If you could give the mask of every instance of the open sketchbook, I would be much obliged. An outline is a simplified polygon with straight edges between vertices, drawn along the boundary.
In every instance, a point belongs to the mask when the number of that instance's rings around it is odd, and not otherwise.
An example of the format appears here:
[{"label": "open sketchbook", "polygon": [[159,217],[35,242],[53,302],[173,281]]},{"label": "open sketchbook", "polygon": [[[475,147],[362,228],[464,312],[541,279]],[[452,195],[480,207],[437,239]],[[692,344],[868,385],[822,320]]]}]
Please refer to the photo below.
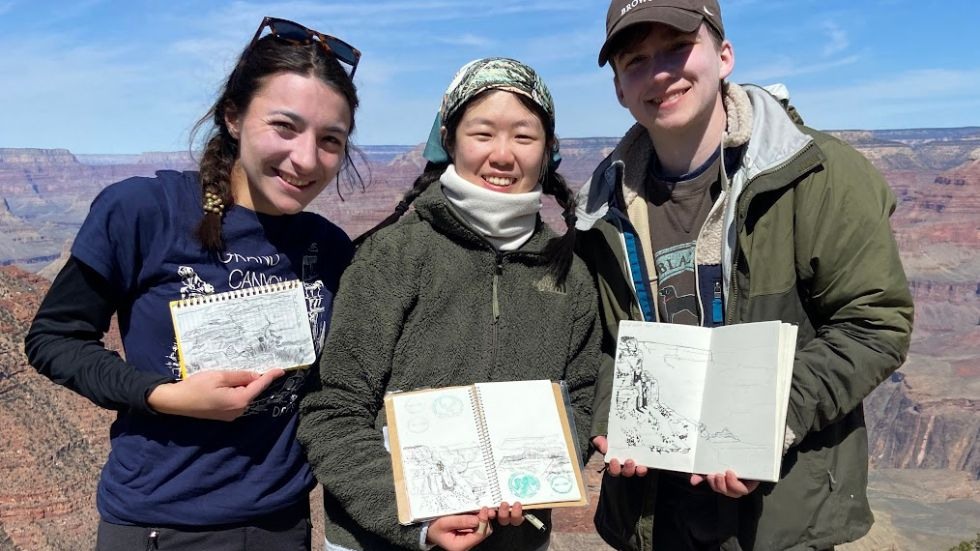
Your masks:
[{"label": "open sketchbook", "polygon": [[316,358],[306,301],[304,285],[298,279],[257,287],[172,301],[170,305],[177,344],[181,376],[185,378],[198,372],[210,370],[245,370],[263,372],[275,368],[286,369],[309,366]]},{"label": "open sketchbook", "polygon": [[648,322],[622,321],[619,327],[609,425],[607,460],[631,458],[643,466],[699,474],[720,473],[730,469],[743,479],[777,481],[779,476],[787,408],[796,343],[796,326],[775,321],[741,324],[712,328]]},{"label": "open sketchbook", "polygon": [[587,505],[587,500],[580,465],[561,385],[542,380],[490,383],[388,394],[385,399],[389,438],[400,523],[407,524],[450,514],[477,511],[483,506],[496,507],[502,502],[519,502],[527,509]]}]

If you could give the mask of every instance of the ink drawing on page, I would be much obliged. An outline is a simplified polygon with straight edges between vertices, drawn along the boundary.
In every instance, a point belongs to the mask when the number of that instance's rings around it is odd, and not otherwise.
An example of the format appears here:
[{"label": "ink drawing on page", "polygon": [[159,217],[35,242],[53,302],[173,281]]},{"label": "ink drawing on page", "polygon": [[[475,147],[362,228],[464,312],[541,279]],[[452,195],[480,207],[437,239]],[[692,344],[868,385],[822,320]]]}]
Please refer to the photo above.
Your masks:
[{"label": "ink drawing on page", "polygon": [[645,466],[690,473],[716,473],[731,469],[742,478],[773,481],[778,480],[795,346],[796,327],[776,321],[708,328],[673,324],[626,321],[620,323],[615,364],[606,461],[632,459]]},{"label": "ink drawing on page", "polygon": [[262,372],[276,368],[288,369],[309,366],[316,358],[303,284],[294,280],[249,289],[189,298],[171,302],[171,311],[178,348],[178,355],[183,379],[201,371],[216,370],[246,370]]}]

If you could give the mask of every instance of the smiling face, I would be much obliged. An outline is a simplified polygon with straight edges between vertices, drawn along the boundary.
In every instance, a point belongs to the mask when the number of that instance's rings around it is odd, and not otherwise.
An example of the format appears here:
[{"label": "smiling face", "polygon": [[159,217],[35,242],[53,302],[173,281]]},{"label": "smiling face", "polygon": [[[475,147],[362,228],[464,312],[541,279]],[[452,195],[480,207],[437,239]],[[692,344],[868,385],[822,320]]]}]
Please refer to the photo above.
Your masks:
[{"label": "smiling face", "polygon": [[717,127],[724,131],[725,114],[720,91],[720,83],[733,71],[734,55],[730,42],[724,41],[718,46],[703,23],[696,32],[684,33],[664,24],[652,24],[644,40],[615,54],[613,61],[616,71],[615,84],[618,100],[654,138],[670,136],[681,137],[687,132],[704,133],[708,128]]},{"label": "smiling face", "polygon": [[525,193],[533,190],[539,181],[545,161],[546,133],[540,118],[523,104],[514,93],[496,90],[477,98],[468,105],[455,131],[451,154],[457,173],[469,182],[494,191],[509,193]]},{"label": "smiling face", "polygon": [[266,77],[243,114],[230,112],[225,116],[229,132],[239,141],[239,156],[231,173],[231,190],[237,204],[258,212],[275,215],[296,213],[301,211],[334,180],[344,161],[351,120],[350,107],[342,95],[315,77],[285,72]]}]

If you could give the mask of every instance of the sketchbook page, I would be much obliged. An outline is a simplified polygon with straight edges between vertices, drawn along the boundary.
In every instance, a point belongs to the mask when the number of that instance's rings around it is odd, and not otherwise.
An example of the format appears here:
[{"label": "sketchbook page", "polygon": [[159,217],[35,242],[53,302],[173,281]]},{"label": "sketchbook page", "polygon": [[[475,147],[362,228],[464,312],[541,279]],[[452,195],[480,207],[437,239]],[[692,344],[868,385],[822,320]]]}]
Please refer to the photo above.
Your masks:
[{"label": "sketchbook page", "polygon": [[777,429],[782,426],[782,430],[777,430],[777,434],[775,439],[776,459],[781,468],[782,453],[785,436],[786,420],[788,409],[788,402],[791,389],[792,379],[795,360],[797,335],[798,329],[796,325],[783,323],[781,333],[782,360],[778,383],[777,398],[778,413],[776,418]]},{"label": "sketchbook page", "polygon": [[609,417],[607,462],[614,458],[623,461],[629,458],[644,466],[686,472],[693,472],[706,365],[709,354],[710,328],[649,322],[620,321]]},{"label": "sketchbook page", "polygon": [[783,422],[777,419],[779,408],[777,401],[779,369],[783,356],[781,349],[781,321],[769,321],[712,328],[712,352],[709,363],[704,402],[699,429],[695,473],[721,473],[730,468],[742,479],[775,481],[778,477],[778,455],[774,455],[775,434],[782,433]]},{"label": "sketchbook page", "polygon": [[392,441],[393,450],[397,446],[401,471],[413,522],[444,515],[478,510],[483,506],[490,506],[494,501],[481,444],[481,434],[471,400],[471,387],[450,387],[446,388],[393,394],[389,395],[395,422]]},{"label": "sketchbook page", "polygon": [[576,475],[577,458],[569,453],[568,441],[559,415],[554,388],[550,380],[480,383],[475,385],[483,409],[502,502],[512,503],[518,501],[525,505],[565,501],[579,501],[582,497]]},{"label": "sketchbook page", "polygon": [[589,502],[585,484],[584,471],[585,467],[584,458],[580,452],[582,448],[579,441],[574,412],[566,381],[562,380],[558,382],[552,382],[552,388],[557,406],[558,414],[566,440],[565,445],[570,458],[574,458],[571,464],[575,477],[575,483],[578,489],[579,500],[575,501],[547,502],[536,503],[528,508],[546,508],[587,506]]},{"label": "sketchbook page", "polygon": [[263,372],[275,368],[287,369],[307,366],[314,362],[315,356],[304,288],[301,282],[295,280],[277,284],[175,301],[170,303],[183,379],[198,372],[213,370],[245,370]]}]

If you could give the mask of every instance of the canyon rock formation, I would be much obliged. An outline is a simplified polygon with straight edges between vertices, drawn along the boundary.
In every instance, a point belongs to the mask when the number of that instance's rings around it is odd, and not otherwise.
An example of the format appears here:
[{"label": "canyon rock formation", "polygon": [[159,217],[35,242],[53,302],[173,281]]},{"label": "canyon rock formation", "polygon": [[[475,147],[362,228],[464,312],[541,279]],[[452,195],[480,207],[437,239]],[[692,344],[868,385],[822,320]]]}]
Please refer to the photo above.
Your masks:
[{"label": "canyon rock formation", "polygon": [[[878,523],[868,538],[845,548],[849,551],[880,549],[944,549],[974,534],[980,513],[980,255],[975,254],[980,242],[980,128],[835,132],[838,137],[853,144],[881,170],[900,200],[892,221],[916,304],[915,330],[909,360],[864,402],[869,430],[873,497]],[[74,155],[66,150],[0,149],[0,266],[0,341],[0,549],[72,549],[93,539],[95,523],[94,486],[107,450],[107,427],[113,416],[35,373],[23,357],[22,338],[50,280],[59,267],[94,195],[109,183],[134,175],[152,175],[156,169],[192,169],[194,160],[186,153],[154,153],[139,155]],[[421,146],[367,146],[355,162],[364,184],[342,185],[327,190],[310,206],[356,236],[389,214],[424,165]],[[561,173],[577,189],[617,141],[611,138],[563,139]],[[597,549],[589,509],[557,514],[555,549]],[[546,198],[545,220],[558,229],[562,226],[558,206]],[[595,461],[587,470],[594,505],[599,478]],[[110,346],[119,347],[117,333],[106,337]]]}]

